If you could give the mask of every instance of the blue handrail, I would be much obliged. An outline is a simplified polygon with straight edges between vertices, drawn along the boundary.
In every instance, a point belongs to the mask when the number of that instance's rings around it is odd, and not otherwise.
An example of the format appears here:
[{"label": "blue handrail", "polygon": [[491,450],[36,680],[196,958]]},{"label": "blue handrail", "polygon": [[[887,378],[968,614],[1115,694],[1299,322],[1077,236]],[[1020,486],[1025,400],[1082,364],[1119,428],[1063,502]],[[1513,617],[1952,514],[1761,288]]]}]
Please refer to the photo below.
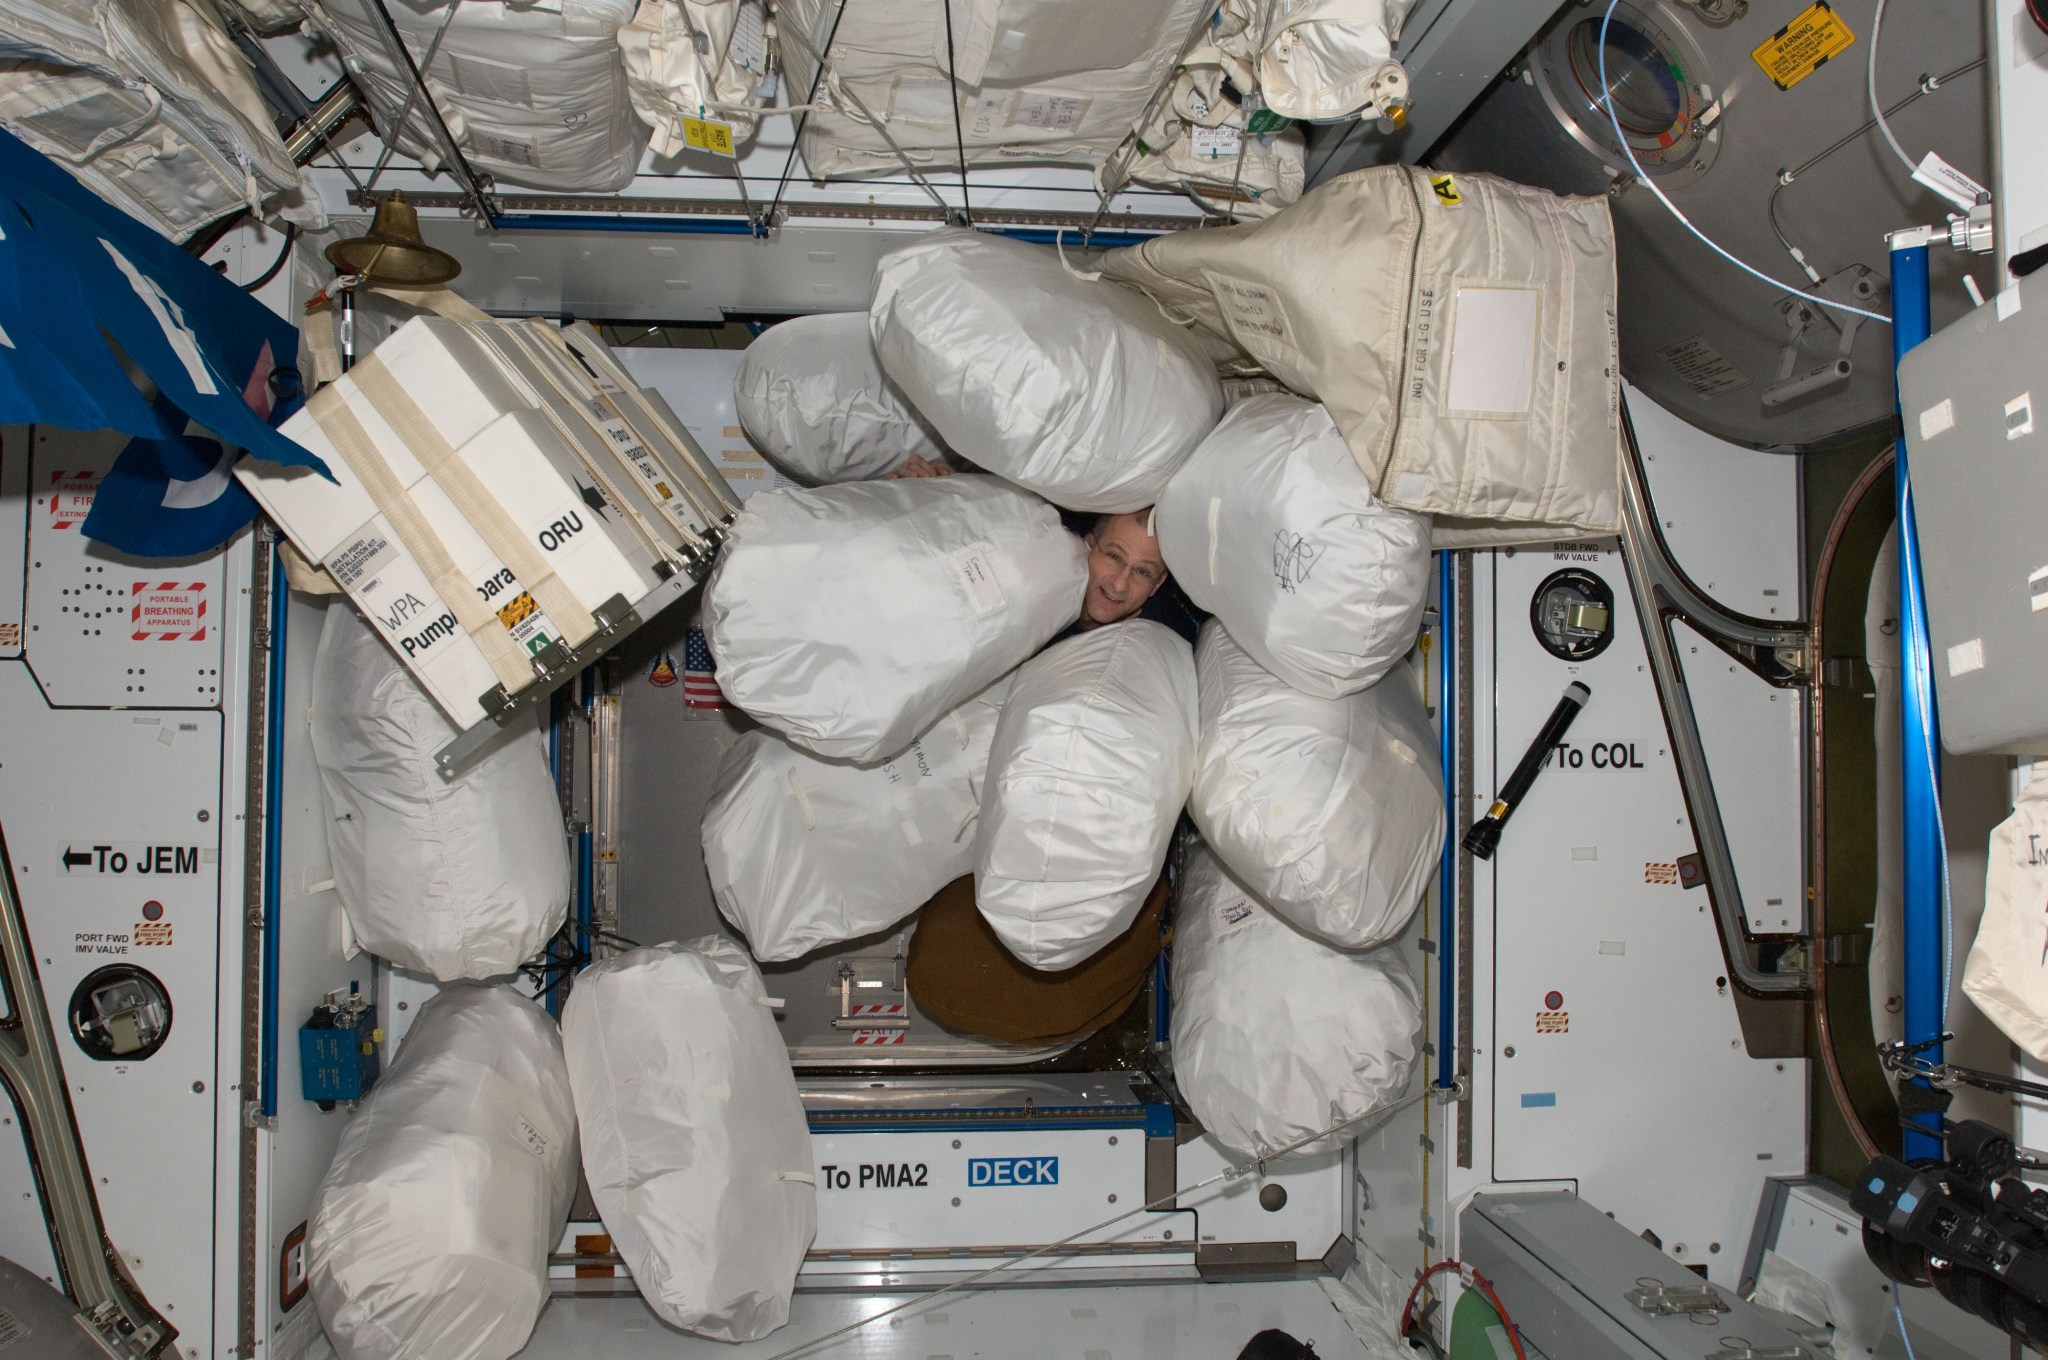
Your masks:
[{"label": "blue handrail", "polygon": [[[1898,439],[1895,457],[1902,697],[1903,915],[1903,1036],[1908,1046],[1938,1041],[1944,1031],[1948,989],[1944,939],[1945,855],[1940,806],[1940,751],[1926,604],[1905,439]],[[1930,333],[1926,231],[1896,234],[1890,255],[1894,364]],[[1905,1160],[1942,1155],[1941,1139],[1908,1126],[1903,1135]],[[1938,1043],[1924,1054],[1931,1063],[1943,1061]]]},{"label": "blue handrail", "polygon": [[269,622],[270,651],[267,660],[264,808],[261,896],[262,912],[260,1114],[267,1119],[277,1115],[281,889],[281,818],[283,803],[283,760],[285,729],[285,664],[289,599],[280,551],[273,547],[270,579]]}]

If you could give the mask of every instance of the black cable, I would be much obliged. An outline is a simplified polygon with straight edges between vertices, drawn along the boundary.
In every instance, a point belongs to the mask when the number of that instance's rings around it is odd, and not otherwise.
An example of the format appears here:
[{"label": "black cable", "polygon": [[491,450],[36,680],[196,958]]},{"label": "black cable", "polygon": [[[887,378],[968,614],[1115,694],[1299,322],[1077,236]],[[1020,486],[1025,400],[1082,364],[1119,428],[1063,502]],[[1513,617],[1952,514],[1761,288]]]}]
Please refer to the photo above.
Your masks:
[{"label": "black cable", "polygon": [[951,0],[943,0],[946,24],[946,47],[948,75],[955,132],[959,174],[962,193],[962,210],[966,223],[971,228],[974,224],[968,190],[968,177],[960,108],[961,89],[957,76],[957,64],[954,52],[953,22],[951,15]]},{"label": "black cable", "polygon": [[2048,6],[2044,6],[2043,0],[2025,0],[2026,11],[2036,26],[2044,33],[2048,33]]},{"label": "black cable", "polygon": [[273,280],[284,267],[289,257],[297,236],[297,224],[287,223],[284,229],[284,240],[276,258],[263,274],[252,282],[241,285],[243,291],[252,293],[259,290]]},{"label": "black cable", "polygon": [[846,0],[838,0],[831,29],[823,46],[818,55],[817,67],[794,131],[790,150],[773,199],[761,225],[763,231],[774,228],[776,214],[782,201],[811,111],[810,105],[815,104],[818,90],[823,81],[836,35],[846,7]]}]

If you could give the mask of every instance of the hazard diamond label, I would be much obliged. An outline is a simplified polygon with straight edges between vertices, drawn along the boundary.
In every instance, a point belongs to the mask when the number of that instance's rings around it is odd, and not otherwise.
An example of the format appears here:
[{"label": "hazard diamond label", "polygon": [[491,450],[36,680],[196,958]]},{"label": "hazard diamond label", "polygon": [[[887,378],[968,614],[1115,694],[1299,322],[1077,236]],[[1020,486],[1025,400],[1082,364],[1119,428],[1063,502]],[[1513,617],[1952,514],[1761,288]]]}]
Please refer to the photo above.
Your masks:
[{"label": "hazard diamond label", "polygon": [[136,641],[202,641],[207,632],[207,603],[204,598],[205,583],[135,581],[131,585],[131,638]]},{"label": "hazard diamond label", "polygon": [[48,501],[51,517],[51,527],[58,530],[69,530],[82,523],[91,510],[101,474],[97,470],[77,471],[55,470],[50,473]]}]

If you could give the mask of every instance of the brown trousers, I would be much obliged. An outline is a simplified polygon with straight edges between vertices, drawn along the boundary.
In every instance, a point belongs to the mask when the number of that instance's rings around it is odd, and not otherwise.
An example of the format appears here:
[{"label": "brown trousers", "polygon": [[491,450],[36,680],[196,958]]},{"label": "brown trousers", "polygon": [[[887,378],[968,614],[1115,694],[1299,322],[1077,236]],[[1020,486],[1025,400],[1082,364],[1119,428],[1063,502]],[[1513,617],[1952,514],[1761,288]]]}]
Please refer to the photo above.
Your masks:
[{"label": "brown trousers", "polygon": [[1082,1039],[1119,1017],[1142,989],[1162,948],[1161,920],[1170,890],[1162,875],[1130,928],[1086,961],[1056,972],[1043,972],[1023,964],[1010,954],[976,907],[972,877],[957,878],[924,906],[908,948],[907,987],[920,1012],[953,1030],[1009,1043],[1057,1043]]}]

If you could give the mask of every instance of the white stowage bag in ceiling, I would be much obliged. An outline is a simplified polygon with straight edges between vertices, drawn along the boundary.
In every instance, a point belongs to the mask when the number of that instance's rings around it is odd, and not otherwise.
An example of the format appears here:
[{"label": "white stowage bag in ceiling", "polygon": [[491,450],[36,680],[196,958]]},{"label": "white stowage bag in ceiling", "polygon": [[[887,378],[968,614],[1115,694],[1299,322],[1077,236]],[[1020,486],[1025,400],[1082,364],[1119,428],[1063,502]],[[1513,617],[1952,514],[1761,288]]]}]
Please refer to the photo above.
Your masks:
[{"label": "white stowage bag in ceiling", "polygon": [[746,348],[734,379],[735,405],[750,442],[782,470],[805,483],[820,485],[874,479],[897,468],[909,455],[937,461],[947,454],[936,432],[881,369],[865,311],[801,316],[774,325]]},{"label": "white stowage bag in ceiling", "polygon": [[1079,616],[1086,583],[1086,550],[1048,503],[993,476],[967,475],[847,484],[810,490],[777,489],[752,496],[735,522],[707,589],[706,628],[724,694],[752,717],[828,758],[873,762],[896,756],[932,724],[1009,672]]},{"label": "white stowage bag in ceiling", "polygon": [[1333,698],[1371,686],[1411,649],[1420,627],[1430,573],[1430,520],[1379,502],[1327,412],[1320,405],[1279,392],[1239,401],[1177,473],[1158,502],[1155,524],[1162,557],[1187,597],[1223,621],[1238,642],[1276,676],[1309,694]]},{"label": "white stowage bag in ceiling", "polygon": [[[952,59],[948,58],[947,8],[930,0],[783,0],[779,7],[782,52],[793,100],[809,91],[818,68],[810,52],[826,53],[831,74],[819,87],[818,100],[831,108],[808,119],[801,143],[804,160],[816,177],[903,172],[891,139],[916,165],[929,170],[957,164],[956,130],[971,165],[1042,162],[1098,163],[1121,144],[1167,79],[1187,40],[1213,7],[1213,0],[950,0]],[[883,122],[888,137],[867,121],[867,114]]]},{"label": "white stowage bag in ceiling", "polygon": [[1213,207],[1242,220],[1262,218],[1299,199],[1305,187],[1305,136],[1293,126],[1258,134],[1248,133],[1243,105],[1223,96],[1224,73],[1218,65],[1194,66],[1196,56],[1211,50],[1205,43],[1195,50],[1130,146],[1098,168],[1097,184],[1105,194],[1119,190],[1124,176],[1141,183],[1188,190]]},{"label": "white stowage bag in ceiling", "polygon": [[1221,387],[1203,343],[1163,316],[1149,300],[1129,288],[1068,273],[1056,251],[960,229],[942,229],[885,255],[877,266],[870,318],[881,366],[951,447],[977,464],[1072,510],[1119,513],[1148,507],[1222,413]]},{"label": "white stowage bag in ceiling", "polygon": [[2038,763],[2009,816],[1992,831],[1989,843],[1985,908],[1961,978],[1964,993],[2017,1045],[2039,1062],[2048,1062],[2048,970],[2043,967],[2042,903],[2048,899],[2048,868],[2040,849],[2048,837],[2048,775]]},{"label": "white stowage bag in ceiling", "polygon": [[651,130],[649,147],[657,157],[675,156],[689,147],[685,119],[707,119],[731,124],[736,140],[752,132],[758,116],[752,111],[768,101],[762,87],[771,66],[764,0],[641,0],[630,22],[618,31],[633,111]]},{"label": "white stowage bag in ceiling", "polygon": [[1407,97],[1407,75],[1393,59],[1393,43],[1414,0],[1224,0],[1207,48],[1239,90],[1257,88],[1263,105],[1282,117],[1312,122],[1329,122],[1378,114],[1390,99]]},{"label": "white stowage bag in ceiling", "polygon": [[[422,65],[438,106],[467,161],[502,184],[561,191],[609,192],[623,188],[635,176],[648,131],[631,109],[617,33],[634,15],[633,0],[542,0],[537,4],[462,3],[430,65],[422,61],[455,0],[384,0],[416,61]],[[380,128],[397,127],[413,80],[391,46],[373,0],[305,0],[310,24],[333,40],[351,77],[370,105]],[[434,168],[445,158],[422,99],[415,99],[399,133],[399,148]]]},{"label": "white stowage bag in ceiling", "polygon": [[535,1004],[503,986],[459,985],[445,988],[421,1007],[391,1067],[344,1126],[335,1158],[312,1201],[308,1243],[310,1287],[319,1317],[341,1360],[505,1360],[523,1348],[549,1295],[547,1258],[560,1241],[576,1186],[578,1123],[556,1022]]},{"label": "white stowage bag in ceiling", "polygon": [[0,0],[0,123],[36,150],[63,166],[94,192],[173,240],[182,240],[206,224],[245,207],[255,210],[281,194],[299,195],[300,177],[281,141],[246,60],[206,5],[174,0]]},{"label": "white stowage bag in ceiling", "polygon": [[922,906],[934,893],[973,869],[974,825],[995,722],[1010,683],[1007,676],[936,723],[899,755],[880,764],[862,765],[815,756],[769,730],[750,731],[729,749],[720,766],[701,830],[705,865],[721,914],[744,934],[754,957],[771,962],[795,959],[821,946],[855,939],[887,929]]},{"label": "white stowage bag in ceiling", "polygon": [[1172,1051],[1176,1083],[1201,1125],[1235,1155],[1261,1157],[1342,1121],[1364,1117],[1404,1095],[1421,1051],[1421,995],[1396,944],[1361,952],[1333,949],[1268,910],[1200,844],[1189,845],[1176,902],[1172,965]]},{"label": "white stowage bag in ceiling", "polygon": [[1270,907],[1299,927],[1341,947],[1365,947],[1391,940],[1407,926],[1439,861],[1447,827],[1438,749],[1412,671],[1400,665],[1367,690],[1334,700],[1304,694],[1268,674],[1217,620],[1205,624],[1196,652],[1201,730],[1189,812],[1214,853]]},{"label": "white stowage bag in ceiling", "polygon": [[361,946],[397,965],[444,981],[504,976],[534,956],[564,921],[571,880],[564,823],[537,718],[518,720],[451,777],[441,774],[434,755],[460,733],[347,600],[329,604],[312,677],[311,738],[328,814],[327,837],[336,889]]},{"label": "white stowage bag in ceiling", "polygon": [[1433,516],[1433,538],[1439,548],[1537,541],[1617,532],[1619,521],[1619,372],[1615,354],[1615,261],[1612,223],[1605,197],[1566,198],[1483,174],[1457,174],[1439,185],[1420,167],[1388,166],[1355,171],[1320,184],[1289,208],[1252,225],[1167,234],[1103,256],[1102,274],[1133,285],[1330,412],[1376,496],[1389,505]]},{"label": "white stowage bag in ceiling", "polygon": [[976,901],[986,921],[1015,956],[1032,967],[1052,972],[1084,961],[1130,927],[1163,867],[1170,837],[1188,794],[1194,766],[1196,690],[1192,652],[1185,640],[1160,623],[1133,618],[1079,633],[1032,659],[1016,675],[993,739],[975,849]]},{"label": "white stowage bag in ceiling", "polygon": [[709,937],[641,948],[594,965],[578,975],[563,1012],[563,1037],[580,1127],[585,1175],[602,1220],[647,1303],[664,1322],[718,1340],[741,1342],[761,1338],[786,1323],[796,1275],[816,1233],[816,1196],[809,1130],[787,1054],[758,971],[731,940]]}]

